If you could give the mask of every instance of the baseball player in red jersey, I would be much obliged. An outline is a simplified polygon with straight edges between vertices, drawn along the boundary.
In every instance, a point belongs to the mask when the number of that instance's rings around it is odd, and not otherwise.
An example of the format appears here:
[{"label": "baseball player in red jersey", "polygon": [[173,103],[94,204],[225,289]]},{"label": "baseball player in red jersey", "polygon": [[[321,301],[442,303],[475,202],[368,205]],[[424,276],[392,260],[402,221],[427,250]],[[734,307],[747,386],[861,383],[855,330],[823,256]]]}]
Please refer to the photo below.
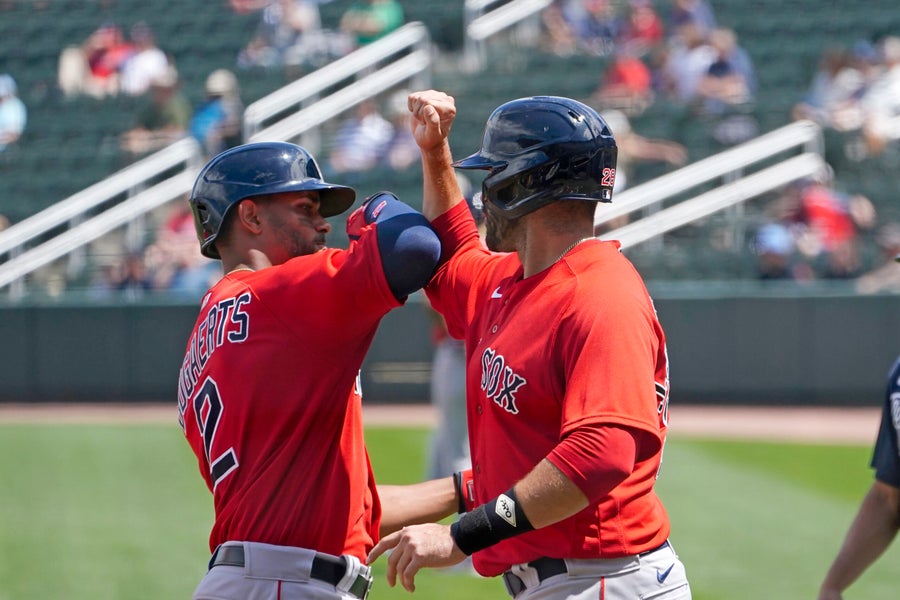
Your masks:
[{"label": "baseball player in red jersey", "polygon": [[340,214],[353,205],[354,190],[325,182],[313,157],[301,147],[286,143],[257,143],[232,148],[213,158],[198,174],[190,199],[204,256],[221,259],[225,275],[203,298],[199,315],[188,342],[178,381],[179,420],[214,500],[215,518],[209,541],[212,554],[207,573],[195,591],[194,599],[316,599],[365,598],[371,582],[369,570],[362,562],[379,537],[379,528],[390,532],[405,522],[437,520],[456,509],[452,478],[403,489],[423,502],[392,498],[401,488],[382,488],[386,509],[382,510],[363,438],[358,371],[381,318],[429,280],[440,254],[439,240],[423,216],[387,193],[377,194],[351,215],[346,224],[351,243],[347,250],[326,248],[327,217]]},{"label": "baseball player in red jersey", "polygon": [[[593,109],[570,99],[544,96],[516,100],[498,107],[487,121],[481,151],[453,164],[447,137],[456,112],[453,98],[439,91],[410,94],[411,124],[422,153],[425,182],[423,210],[442,240],[442,263],[425,291],[447,322],[451,335],[465,339],[467,358],[467,405],[472,464],[472,494],[466,494],[467,510],[454,525],[413,525],[383,538],[368,556],[369,563],[390,548],[387,582],[412,589],[419,568],[454,565],[470,553],[476,570],[485,577],[502,575],[509,594],[518,599],[684,599],[692,597],[684,568],[669,542],[670,521],[653,487],[660,468],[668,416],[668,367],[664,334],[641,278],[616,244],[592,237],[595,204],[611,200],[616,164],[616,144],[605,122]],[[487,225],[485,250],[457,186],[453,167],[487,170],[481,190]]]}]

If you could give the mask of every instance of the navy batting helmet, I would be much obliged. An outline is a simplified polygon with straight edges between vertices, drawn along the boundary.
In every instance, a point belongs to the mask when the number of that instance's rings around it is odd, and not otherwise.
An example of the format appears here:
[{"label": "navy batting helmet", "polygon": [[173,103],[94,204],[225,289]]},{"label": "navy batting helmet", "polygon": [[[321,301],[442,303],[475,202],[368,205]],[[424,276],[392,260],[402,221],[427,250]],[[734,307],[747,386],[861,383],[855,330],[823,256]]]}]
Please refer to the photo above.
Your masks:
[{"label": "navy batting helmet", "polygon": [[480,169],[489,171],[482,184],[483,203],[490,202],[497,212],[510,219],[519,217],[557,200],[587,200],[610,203],[614,183],[617,153],[616,142],[606,122],[594,109],[572,99],[552,96],[536,96],[510,101],[495,109],[486,123],[481,150],[453,164],[459,169]]},{"label": "navy batting helmet", "polygon": [[229,149],[212,158],[197,176],[190,199],[202,255],[212,258],[220,258],[214,242],[230,209],[245,198],[293,191],[318,191],[320,201],[320,212],[323,217],[338,215],[348,209],[355,200],[355,191],[351,188],[325,182],[313,156],[301,146],[284,142],[262,142],[242,145]]}]

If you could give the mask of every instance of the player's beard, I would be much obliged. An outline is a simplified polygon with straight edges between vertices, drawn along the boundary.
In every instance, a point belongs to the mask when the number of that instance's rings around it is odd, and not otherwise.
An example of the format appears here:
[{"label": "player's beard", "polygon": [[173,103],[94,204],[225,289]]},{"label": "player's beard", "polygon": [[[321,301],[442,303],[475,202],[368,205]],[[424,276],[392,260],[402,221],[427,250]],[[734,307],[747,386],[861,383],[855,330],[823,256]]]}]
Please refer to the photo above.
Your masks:
[{"label": "player's beard", "polygon": [[325,234],[321,232],[316,232],[312,237],[306,233],[292,228],[285,224],[277,229],[277,236],[281,246],[290,257],[302,256],[314,253],[326,247],[326,238]]},{"label": "player's beard", "polygon": [[519,221],[518,219],[509,220],[500,215],[496,214],[496,210],[486,203],[484,212],[485,220],[485,244],[489,250],[497,252],[513,252],[517,251],[516,240]]}]

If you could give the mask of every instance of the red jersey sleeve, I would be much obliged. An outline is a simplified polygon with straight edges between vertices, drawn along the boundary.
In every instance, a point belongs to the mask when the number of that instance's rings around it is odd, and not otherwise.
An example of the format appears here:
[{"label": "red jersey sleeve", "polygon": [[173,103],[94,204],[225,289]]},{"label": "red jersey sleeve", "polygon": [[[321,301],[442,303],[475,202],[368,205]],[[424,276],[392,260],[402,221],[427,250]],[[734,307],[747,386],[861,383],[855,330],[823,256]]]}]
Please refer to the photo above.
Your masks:
[{"label": "red jersey sleeve", "polygon": [[456,339],[464,339],[468,328],[480,305],[488,299],[491,293],[490,283],[507,271],[514,271],[518,262],[514,260],[515,255],[489,252],[481,240],[475,222],[465,202],[461,202],[434,220],[432,224],[441,240],[442,254],[440,266],[425,291],[434,309],[444,316],[449,335]]},{"label": "red jersey sleeve", "polygon": [[663,333],[658,323],[652,303],[640,279],[629,262],[622,260],[598,261],[593,268],[606,270],[591,278],[593,285],[579,285],[568,309],[562,318],[554,340],[557,356],[561,356],[566,386],[563,397],[561,437],[584,423],[606,423],[632,427],[652,434],[657,444],[642,442],[641,453],[656,453],[664,440],[660,425],[657,395],[660,385],[668,385],[667,380],[659,381],[661,374],[657,373],[658,355],[665,352]]},{"label": "red jersey sleeve", "polygon": [[[308,322],[303,322],[304,330],[294,332],[308,337],[312,335],[338,341],[359,336],[360,332],[368,329],[372,319],[385,314],[385,306],[393,308],[402,304],[392,294],[385,278],[380,260],[371,260],[379,252],[376,235],[364,235],[347,250],[327,249],[311,255],[296,257],[272,272],[263,284],[268,288],[278,288],[279,294],[266,294],[266,301],[276,313],[293,314],[299,311],[314,315],[352,314],[353,318],[341,319],[337,328],[332,318],[319,320],[326,328],[320,331],[310,331]],[[285,327],[296,327],[291,321]]]},{"label": "red jersey sleeve", "polygon": [[581,426],[562,441],[548,456],[548,460],[578,487],[592,504],[598,502],[627,477],[634,470],[637,442],[633,434],[625,428],[597,425]]}]

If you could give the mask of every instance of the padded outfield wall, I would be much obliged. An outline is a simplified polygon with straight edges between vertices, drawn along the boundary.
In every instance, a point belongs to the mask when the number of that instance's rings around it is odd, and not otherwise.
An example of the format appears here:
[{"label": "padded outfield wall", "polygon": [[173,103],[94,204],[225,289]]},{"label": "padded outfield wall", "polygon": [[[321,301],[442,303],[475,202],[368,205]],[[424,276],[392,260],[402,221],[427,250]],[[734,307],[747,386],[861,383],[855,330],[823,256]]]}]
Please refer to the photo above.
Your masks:
[{"label": "padded outfield wall", "polygon": [[[900,351],[900,295],[861,296],[848,294],[786,295],[775,292],[740,296],[709,288],[700,294],[694,288],[681,294],[676,290],[654,291],[656,306],[669,340],[673,403],[876,405],[882,400],[886,372]],[[0,306],[0,402],[88,402],[175,401],[176,378],[196,311],[195,304],[148,302],[103,306],[73,302]],[[385,317],[363,368],[363,388],[367,403],[427,402],[431,349],[428,317],[419,297],[412,298],[408,304]]]}]

